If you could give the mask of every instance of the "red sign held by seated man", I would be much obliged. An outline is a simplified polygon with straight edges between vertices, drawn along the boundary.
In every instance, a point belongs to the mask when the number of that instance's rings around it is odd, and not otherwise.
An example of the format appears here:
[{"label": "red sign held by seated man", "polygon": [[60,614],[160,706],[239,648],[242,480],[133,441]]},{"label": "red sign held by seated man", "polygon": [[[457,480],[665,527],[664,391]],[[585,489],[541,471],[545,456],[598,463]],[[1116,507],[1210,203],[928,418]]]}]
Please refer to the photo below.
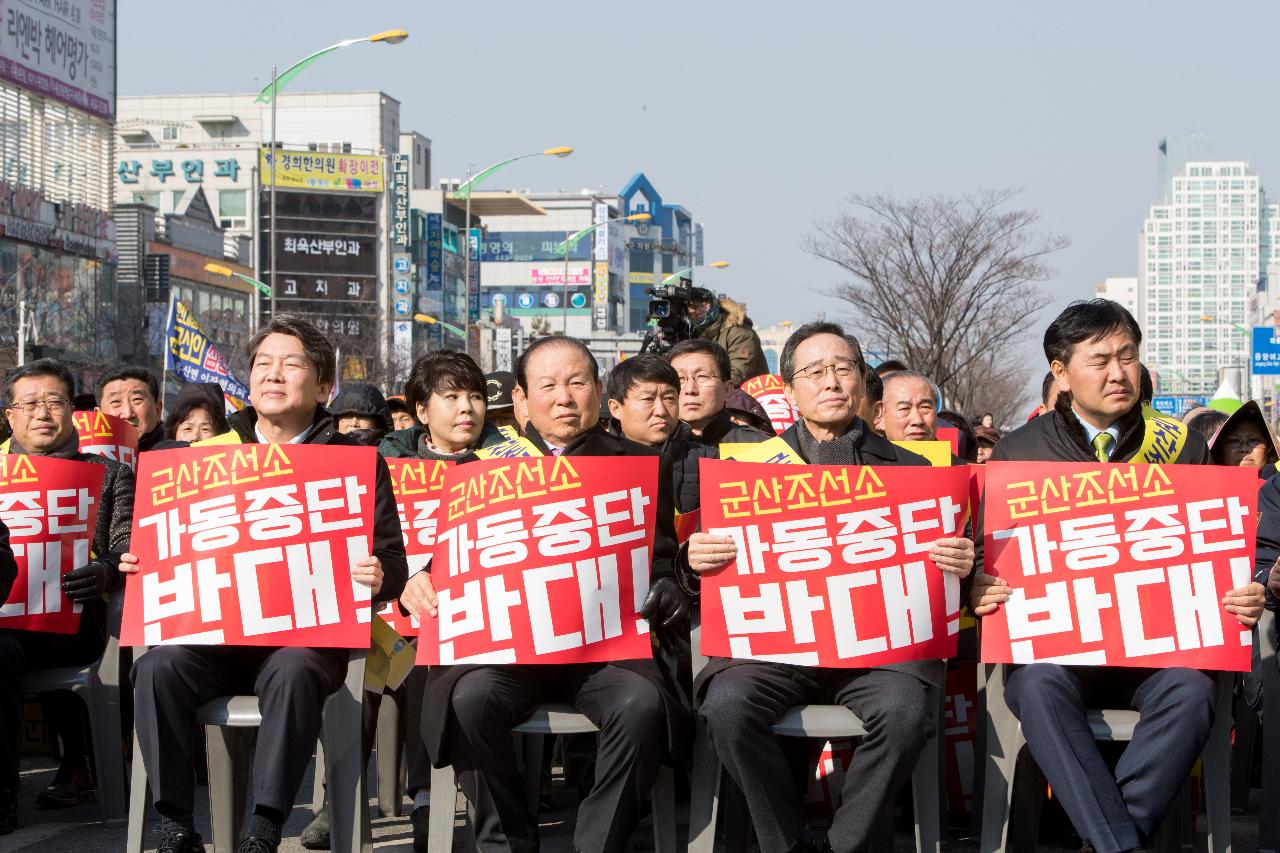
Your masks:
[{"label": "red sign held by seated man", "polygon": [[138,431],[133,425],[119,417],[94,409],[73,412],[73,419],[78,435],[80,452],[93,453],[123,464],[136,472],[137,462]]},{"label": "red sign held by seated man", "polygon": [[149,452],[140,459],[130,551],[138,556],[139,571],[127,581],[122,645],[177,644],[359,648],[370,644],[370,587],[352,581],[351,564],[370,555],[376,458],[374,448],[257,444],[235,444]]},{"label": "red sign held by seated man", "polygon": [[417,654],[419,664],[490,663],[578,663],[650,658],[652,652],[647,622],[638,615],[649,589],[656,511],[657,457],[556,457],[486,460],[453,467],[446,474],[431,576],[439,601],[437,617],[422,620]]},{"label": "red sign held by seated man", "polygon": [[1010,584],[1009,601],[982,620],[982,660],[991,663],[1053,662],[1062,664],[1248,671],[1252,636],[1221,604],[1225,593],[1248,584],[1253,572],[1258,488],[1256,470],[1208,466],[998,462],[987,464],[984,503],[985,572]]},{"label": "red sign held by seated man", "polygon": [[72,602],[61,589],[62,576],[89,562],[105,468],[101,465],[42,456],[0,454],[0,519],[8,529],[18,573],[6,601],[0,607],[0,629],[73,634],[78,631],[82,605]]},{"label": "red sign held by seated man", "polygon": [[968,476],[964,468],[820,466],[789,466],[704,459],[700,464],[702,526],[706,532],[734,538],[739,559],[722,570],[702,576],[702,651],[705,655],[783,662],[807,666],[861,668],[915,660],[951,657],[955,652],[959,625],[959,578],[936,567],[927,554],[935,539],[959,535],[966,519]]}]

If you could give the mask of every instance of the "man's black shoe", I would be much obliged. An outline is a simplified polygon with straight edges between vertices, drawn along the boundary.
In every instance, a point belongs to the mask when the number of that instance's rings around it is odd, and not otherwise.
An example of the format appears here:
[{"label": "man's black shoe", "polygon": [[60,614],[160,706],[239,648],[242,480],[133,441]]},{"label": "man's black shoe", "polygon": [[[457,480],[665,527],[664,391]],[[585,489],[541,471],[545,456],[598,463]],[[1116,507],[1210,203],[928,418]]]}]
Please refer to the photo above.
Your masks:
[{"label": "man's black shoe", "polygon": [[175,824],[169,823],[162,823],[160,829],[162,837],[157,849],[157,853],[206,853],[201,837]]},{"label": "man's black shoe", "polygon": [[421,806],[412,810],[410,817],[413,831],[413,848],[416,853],[427,853],[429,845],[429,820],[430,806]]},{"label": "man's black shoe", "polygon": [[266,838],[259,836],[248,836],[241,843],[237,849],[237,853],[277,853],[278,843]]},{"label": "man's black shoe", "polygon": [[303,831],[300,836],[300,845],[309,850],[325,850],[330,849],[330,829],[328,808],[323,808]]}]

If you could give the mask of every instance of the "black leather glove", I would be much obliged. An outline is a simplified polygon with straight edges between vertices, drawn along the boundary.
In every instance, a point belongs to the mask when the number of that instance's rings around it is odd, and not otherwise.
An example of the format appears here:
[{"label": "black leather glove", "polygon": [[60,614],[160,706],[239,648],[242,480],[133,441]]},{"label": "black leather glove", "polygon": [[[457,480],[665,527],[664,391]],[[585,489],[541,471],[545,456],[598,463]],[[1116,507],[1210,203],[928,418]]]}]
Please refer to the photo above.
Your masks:
[{"label": "black leather glove", "polygon": [[690,607],[690,599],[673,578],[663,577],[653,582],[641,609],[641,616],[647,620],[651,627],[669,629],[678,628],[682,623],[687,624]]},{"label": "black leather glove", "polygon": [[73,602],[88,602],[100,597],[109,589],[114,588],[117,584],[119,576],[118,566],[106,560],[96,559],[62,577],[62,590]]}]

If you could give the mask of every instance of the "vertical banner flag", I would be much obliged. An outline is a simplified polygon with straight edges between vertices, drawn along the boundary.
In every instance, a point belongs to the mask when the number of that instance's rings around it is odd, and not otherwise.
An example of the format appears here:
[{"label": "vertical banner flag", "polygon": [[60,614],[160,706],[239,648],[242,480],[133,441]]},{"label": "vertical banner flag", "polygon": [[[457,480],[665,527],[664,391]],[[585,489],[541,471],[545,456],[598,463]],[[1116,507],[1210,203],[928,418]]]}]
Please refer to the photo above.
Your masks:
[{"label": "vertical banner flag", "polygon": [[764,374],[747,379],[740,387],[743,391],[757,400],[766,411],[776,433],[781,434],[798,420],[798,412],[785,396],[783,379],[778,375],[772,374]]},{"label": "vertical banner flag", "polygon": [[190,309],[175,294],[172,298],[168,322],[165,370],[174,373],[186,382],[218,384],[237,407],[242,408],[248,400],[249,388],[231,374],[226,360],[202,329]]},{"label": "vertical banner flag", "polygon": [[505,663],[576,663],[649,658],[652,654],[647,624],[638,614],[649,589],[656,507],[657,457],[575,457],[561,456],[485,460],[451,468],[446,472],[431,577],[439,598],[438,617],[422,622],[417,662],[430,665],[472,662]]},{"label": "vertical banner flag", "polygon": [[1011,588],[1010,600],[982,620],[982,661],[990,663],[1027,663],[1045,661],[1077,665],[1193,668],[1248,672],[1253,634],[1220,604],[1226,592],[1249,583],[1253,574],[1258,484],[1255,470],[1208,466],[996,462],[986,465],[984,516],[986,574],[1005,579]]},{"label": "vertical banner flag", "polygon": [[959,628],[959,577],[939,570],[927,556],[933,540],[960,534],[967,506],[968,473],[962,468],[788,465],[702,460],[700,464],[702,526],[706,532],[733,538],[739,558],[723,570],[702,576],[702,653],[708,655],[828,667],[864,668],[913,660],[951,657],[955,653]]},{"label": "vertical banner flag", "polygon": [[121,644],[130,646],[167,644],[363,648],[370,644],[370,588],[350,579],[351,564],[371,554],[376,452],[373,448],[242,444],[154,451],[139,460],[131,549],[139,558],[140,571],[127,582]]},{"label": "vertical banner flag", "polygon": [[71,634],[78,632],[81,607],[62,594],[61,576],[89,562],[105,468],[102,464],[28,455],[0,454],[0,519],[9,530],[11,545],[19,571],[6,601],[0,607],[0,628],[5,629]]},{"label": "vertical banner flag", "polygon": [[[409,458],[387,458],[405,546],[410,576],[429,567],[436,539],[437,517],[446,472],[452,463],[444,461]],[[401,613],[398,602],[388,602],[377,614],[403,637],[416,636],[419,632],[419,621],[416,616],[406,617]]]},{"label": "vertical banner flag", "polygon": [[73,419],[79,438],[80,452],[96,454],[121,463],[136,471],[137,457],[138,431],[133,425],[118,417],[104,413],[99,409],[73,412]]}]

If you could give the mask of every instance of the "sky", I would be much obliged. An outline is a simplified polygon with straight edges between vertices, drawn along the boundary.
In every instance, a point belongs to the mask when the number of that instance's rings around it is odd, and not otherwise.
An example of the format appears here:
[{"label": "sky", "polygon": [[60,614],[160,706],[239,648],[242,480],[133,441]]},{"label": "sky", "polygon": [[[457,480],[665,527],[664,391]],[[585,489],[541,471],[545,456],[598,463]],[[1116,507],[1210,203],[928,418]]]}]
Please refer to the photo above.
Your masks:
[{"label": "sky", "polygon": [[333,54],[305,71],[290,87],[295,91],[381,89],[402,102],[401,125],[433,139],[433,182],[530,150],[571,144],[573,157],[523,160],[485,186],[543,190],[597,188],[615,194],[635,172],[644,171],[667,202],[682,204],[705,226],[707,260],[728,259],[730,269],[706,272],[704,283],[746,302],[755,324],[849,317],[853,307],[826,295],[843,280],[838,267],[807,255],[801,243],[817,224],[837,214],[850,194],[962,195],[988,188],[1019,188],[1016,205],[1039,212],[1043,231],[1068,237],[1071,246],[1049,258],[1059,276],[1047,286],[1052,301],[1041,326],[1072,299],[1087,298],[1105,276],[1136,275],[1139,228],[1156,192],[1157,143],[1165,136],[1196,132],[1214,137],[1216,157],[1245,160],[1280,193],[1275,33],[1280,32],[1280,3],[962,2],[847,2],[691,0],[558,5],[523,2],[399,2],[125,0],[118,19],[118,92],[126,95],[256,91],[269,80],[271,63],[283,66],[338,40],[400,26],[412,34],[401,46],[361,45]]}]

